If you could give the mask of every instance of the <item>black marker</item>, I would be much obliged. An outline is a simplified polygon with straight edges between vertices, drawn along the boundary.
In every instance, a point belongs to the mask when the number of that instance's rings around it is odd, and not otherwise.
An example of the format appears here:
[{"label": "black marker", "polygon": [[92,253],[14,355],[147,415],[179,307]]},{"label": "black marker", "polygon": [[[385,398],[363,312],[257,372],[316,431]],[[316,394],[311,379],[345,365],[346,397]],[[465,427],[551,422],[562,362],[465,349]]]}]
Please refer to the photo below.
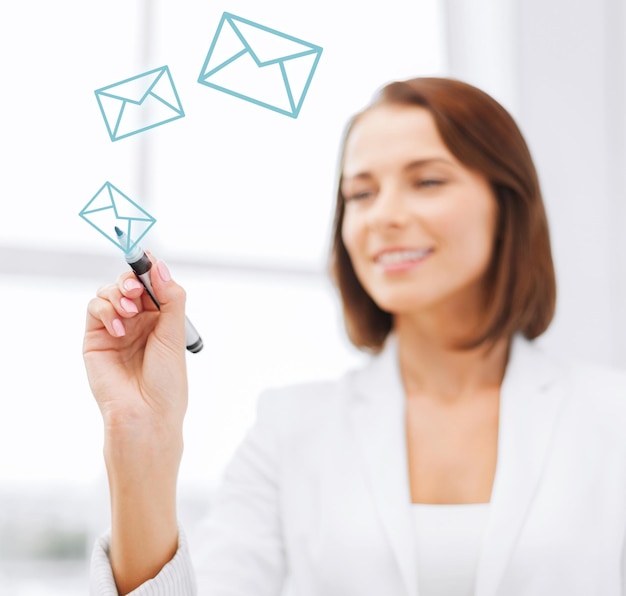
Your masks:
[{"label": "black marker", "polygon": [[[150,270],[152,267],[152,263],[149,258],[140,246],[136,245],[131,251],[125,254],[125,259],[132,269],[139,280],[143,285],[155,305],[159,308],[161,308],[154,294],[150,279]],[[185,316],[185,336],[187,350],[193,353],[199,352],[203,347],[203,342],[199,334],[189,319]],[[122,242],[126,237],[125,233],[116,226],[115,231],[118,237]]]}]

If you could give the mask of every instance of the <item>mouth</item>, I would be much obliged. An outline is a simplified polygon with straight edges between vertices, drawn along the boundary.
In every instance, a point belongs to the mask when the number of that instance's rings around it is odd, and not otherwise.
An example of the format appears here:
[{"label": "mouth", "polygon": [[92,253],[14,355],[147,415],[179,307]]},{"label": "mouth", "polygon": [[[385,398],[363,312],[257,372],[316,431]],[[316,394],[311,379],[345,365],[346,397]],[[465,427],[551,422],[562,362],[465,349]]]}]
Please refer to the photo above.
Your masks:
[{"label": "mouth", "polygon": [[390,250],[379,253],[375,258],[375,262],[383,266],[395,266],[418,263],[425,259],[428,255],[432,253],[434,249],[430,248],[428,249],[412,250],[401,249],[403,250]]}]

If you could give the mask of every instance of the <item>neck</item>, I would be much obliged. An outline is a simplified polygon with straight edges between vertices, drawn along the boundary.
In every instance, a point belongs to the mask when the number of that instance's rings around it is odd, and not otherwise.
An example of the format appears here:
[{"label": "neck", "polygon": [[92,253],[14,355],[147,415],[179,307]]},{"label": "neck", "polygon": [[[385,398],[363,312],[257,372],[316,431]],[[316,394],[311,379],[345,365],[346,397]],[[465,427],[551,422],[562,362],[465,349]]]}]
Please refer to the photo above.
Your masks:
[{"label": "neck", "polygon": [[[461,340],[467,340],[471,335],[460,335],[458,325],[451,324],[441,325],[441,330],[434,325],[428,325],[402,317],[395,319],[395,332],[397,336],[400,370],[407,397],[427,396],[449,404],[457,404],[465,401],[473,395],[498,390],[503,380],[509,353],[510,341],[508,337],[498,340],[489,351],[489,346],[481,346],[468,350],[460,350],[454,346]],[[454,329],[454,333],[441,331],[443,329]]]}]

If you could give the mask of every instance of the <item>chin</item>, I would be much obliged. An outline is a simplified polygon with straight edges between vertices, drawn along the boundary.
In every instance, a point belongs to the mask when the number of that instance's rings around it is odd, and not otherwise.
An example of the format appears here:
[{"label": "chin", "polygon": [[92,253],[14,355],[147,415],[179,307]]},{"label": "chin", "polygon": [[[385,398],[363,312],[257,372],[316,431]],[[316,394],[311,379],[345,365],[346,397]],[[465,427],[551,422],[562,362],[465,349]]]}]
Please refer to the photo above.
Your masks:
[{"label": "chin", "polygon": [[442,284],[438,286],[435,281],[422,280],[417,284],[408,284],[403,287],[379,284],[372,284],[368,290],[368,294],[381,309],[393,315],[413,315],[422,312],[431,311],[439,306],[451,306],[460,301],[461,304],[471,301],[473,292],[469,291],[468,283],[450,284]]},{"label": "chin", "polygon": [[438,300],[434,298],[418,297],[413,293],[412,295],[389,295],[377,297],[373,297],[375,304],[384,311],[394,315],[399,315],[414,314],[420,311],[424,311],[436,304]]}]

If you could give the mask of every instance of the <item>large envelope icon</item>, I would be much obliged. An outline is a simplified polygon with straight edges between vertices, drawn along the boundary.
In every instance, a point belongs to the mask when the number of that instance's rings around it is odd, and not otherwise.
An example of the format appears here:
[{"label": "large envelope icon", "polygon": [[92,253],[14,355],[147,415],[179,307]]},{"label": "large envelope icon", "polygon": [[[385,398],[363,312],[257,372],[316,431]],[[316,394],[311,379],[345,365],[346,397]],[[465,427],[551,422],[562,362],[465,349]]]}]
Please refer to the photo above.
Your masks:
[{"label": "large envelope icon", "polygon": [[167,66],[163,66],[94,91],[110,137],[113,142],[178,119],[185,115],[177,93],[169,70]]},{"label": "large envelope icon", "polygon": [[[103,235],[126,253],[130,252],[153,225],[157,220],[113,185],[107,181],[80,212],[80,216]],[[120,242],[114,227],[120,228],[125,234],[124,241]]]},{"label": "large envelope icon", "polygon": [[294,118],[298,116],[322,52],[323,48],[226,12],[222,16],[203,66],[198,82],[204,85]]}]

